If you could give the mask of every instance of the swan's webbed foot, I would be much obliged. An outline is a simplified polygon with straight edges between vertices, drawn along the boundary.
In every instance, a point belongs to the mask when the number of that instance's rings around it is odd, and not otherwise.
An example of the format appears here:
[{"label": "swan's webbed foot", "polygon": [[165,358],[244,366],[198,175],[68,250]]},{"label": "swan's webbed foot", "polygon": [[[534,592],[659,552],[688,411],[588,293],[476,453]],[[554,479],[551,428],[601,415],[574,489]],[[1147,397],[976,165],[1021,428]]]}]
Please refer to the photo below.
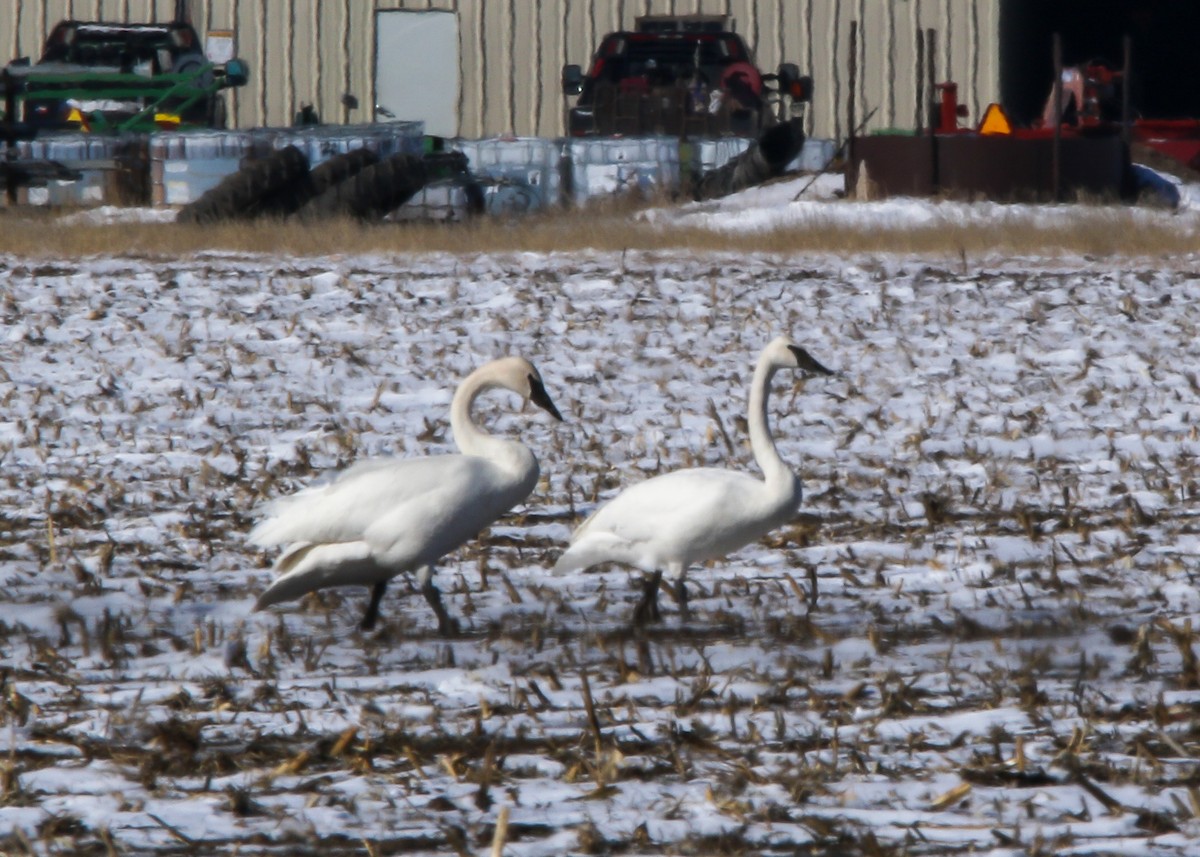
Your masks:
[{"label": "swan's webbed foot", "polygon": [[371,598],[363,618],[360,624],[360,630],[365,632],[373,629],[377,623],[380,603],[387,587],[387,581],[383,581],[375,584],[372,588]]},{"label": "swan's webbed foot", "polygon": [[645,579],[643,583],[643,596],[634,610],[633,623],[635,627],[641,627],[650,622],[657,622],[661,620],[661,616],[657,598],[662,576],[661,570],[656,570],[653,574]]},{"label": "swan's webbed foot", "polygon": [[457,637],[460,633],[459,623],[449,615],[442,602],[440,592],[430,579],[422,585],[422,593],[433,610],[438,620],[438,634],[443,637]]}]

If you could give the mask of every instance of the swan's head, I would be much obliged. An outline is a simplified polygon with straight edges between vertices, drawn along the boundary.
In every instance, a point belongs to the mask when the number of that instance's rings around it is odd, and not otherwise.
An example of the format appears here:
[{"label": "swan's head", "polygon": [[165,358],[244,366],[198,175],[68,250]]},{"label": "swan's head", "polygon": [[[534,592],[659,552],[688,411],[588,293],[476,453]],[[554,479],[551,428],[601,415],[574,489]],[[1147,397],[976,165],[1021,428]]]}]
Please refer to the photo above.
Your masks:
[{"label": "swan's head", "polygon": [[833,375],[832,371],[820,363],[803,348],[786,337],[779,337],[771,342],[765,350],[764,355],[778,368],[790,368],[816,374]]},{"label": "swan's head", "polygon": [[499,386],[510,390],[543,409],[556,419],[562,421],[562,416],[548,395],[538,370],[532,363],[522,357],[512,356],[494,361],[483,368],[489,375],[490,386]]}]

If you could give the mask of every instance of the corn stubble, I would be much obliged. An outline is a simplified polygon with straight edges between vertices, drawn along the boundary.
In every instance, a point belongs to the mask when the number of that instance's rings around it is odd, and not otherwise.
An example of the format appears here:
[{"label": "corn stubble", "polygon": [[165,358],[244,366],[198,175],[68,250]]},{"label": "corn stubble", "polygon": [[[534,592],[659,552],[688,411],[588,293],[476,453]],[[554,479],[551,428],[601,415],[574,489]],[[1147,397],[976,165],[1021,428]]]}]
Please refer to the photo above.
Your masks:
[{"label": "corn stubble", "polygon": [[[810,461],[804,513],[765,542],[777,563],[761,569],[738,558],[695,574],[689,588],[695,622],[632,630],[626,621],[636,589],[627,571],[605,570],[566,587],[537,573],[552,562],[565,526],[621,482],[604,463],[605,444],[623,443],[641,475],[713,461],[745,466],[745,427],[711,399],[679,403],[707,419],[704,445],[674,458],[655,433],[541,435],[544,470],[572,461],[570,477],[548,475],[537,503],[464,548],[438,581],[469,627],[466,639],[436,639],[411,582],[397,581],[399,608],[376,636],[352,630],[357,596],[331,590],[309,598],[259,631],[219,615],[183,622],[163,605],[252,600],[266,560],[244,546],[250,508],[330,468],[352,462],[376,438],[326,390],[290,391],[276,420],[319,413],[324,430],[304,439],[287,461],[267,460],[197,387],[165,394],[178,418],[207,422],[219,438],[193,450],[206,464],[185,475],[150,473],[141,485],[87,469],[44,486],[25,468],[0,473],[7,490],[37,499],[35,507],[0,507],[0,559],[71,574],[76,599],[123,591],[134,601],[91,616],[60,606],[55,636],[41,636],[12,615],[0,620],[0,722],[27,731],[0,759],[0,802],[31,807],[45,797],[27,783],[62,763],[100,765],[122,784],[116,801],[161,827],[161,853],[503,853],[507,844],[548,842],[568,829],[570,849],[589,854],[648,853],[878,855],[961,853],[962,843],[942,834],[984,823],[997,846],[1046,856],[1077,841],[1066,831],[1101,814],[1128,818],[1147,837],[1195,829],[1200,808],[1193,767],[1200,752],[1195,695],[1137,692],[1138,687],[1195,691],[1200,678],[1191,619],[1119,624],[1097,612],[1092,597],[1120,602],[1105,573],[1140,554],[1153,527],[1174,532],[1194,522],[1146,513],[1135,491],[1172,491],[1193,477],[1193,465],[1141,467],[1113,445],[1125,498],[1103,503],[1079,490],[1077,474],[1048,460],[1037,471],[1062,501],[1012,503],[1010,487],[1031,462],[981,443],[1032,433],[1044,418],[1036,408],[972,425],[961,463],[985,473],[983,481],[914,479],[911,472],[940,433],[935,413],[909,427],[908,454],[889,459],[854,451],[897,419],[881,403],[860,422],[831,421],[827,436],[844,462]],[[5,853],[123,853],[123,833],[59,812],[35,830],[0,837]],[[887,790],[918,782],[923,821],[891,840],[836,808],[846,794],[870,786],[887,806]],[[91,400],[96,436],[113,445],[146,444],[134,417],[163,403],[121,384],[118,366]],[[560,227],[536,224],[422,231],[423,248],[463,249],[458,241],[536,248]],[[202,800],[246,835],[197,839],[147,806],[161,800]],[[125,507],[166,513],[172,542],[117,543],[104,536],[106,518]],[[30,414],[12,427],[22,445],[54,460],[60,430],[49,390],[30,394]],[[265,353],[231,343],[203,356],[208,371],[233,382],[276,370]],[[245,234],[213,232],[235,249],[278,253],[291,242],[330,241],[292,227],[261,226]],[[646,783],[665,784],[653,810],[657,821],[599,824],[586,807],[637,799]],[[508,695],[437,692],[424,675],[438,670],[502,674]],[[187,320],[174,337],[147,342],[170,360],[189,360],[206,348],[199,320]],[[402,249],[417,230],[344,227],[353,249]],[[201,680],[154,679],[172,658],[207,658],[224,667]],[[193,253],[192,237],[165,227],[145,228],[146,253]],[[323,837],[294,818],[297,806],[340,813],[346,834]],[[446,442],[446,426],[428,423],[395,440],[397,453]],[[746,379],[734,350],[696,357],[700,372]],[[523,797],[550,785],[569,794],[553,814],[522,813]],[[970,607],[936,588],[908,583],[914,570],[960,579]],[[1062,640],[1105,634],[1128,659],[1114,663]],[[988,558],[988,542],[1016,539],[1041,547],[1026,558]],[[646,232],[621,223],[587,237],[614,248]],[[355,355],[313,338],[310,353],[355,366]],[[868,384],[851,365],[833,396],[854,397]],[[986,733],[964,727],[965,716],[1007,711]],[[206,580],[214,556],[240,565],[214,585]],[[718,831],[688,829],[698,813],[731,822]],[[1165,586],[1179,571],[1166,557],[1149,570]],[[580,394],[575,420],[586,424],[601,405]],[[49,683],[62,691],[39,706],[26,690]],[[1088,796],[1068,806],[1038,797],[1070,790]],[[392,412],[385,380],[367,410]],[[360,354],[361,371],[384,375],[373,354]],[[887,558],[854,550],[865,543],[892,546]],[[852,512],[861,497],[873,497],[874,518]],[[877,324],[896,321],[884,290]],[[640,329],[641,348],[658,344],[654,332]],[[301,289],[299,275],[269,288]],[[107,233],[80,237],[78,253]],[[1118,700],[1103,687],[1134,688]],[[287,328],[303,337],[303,318]]]}]

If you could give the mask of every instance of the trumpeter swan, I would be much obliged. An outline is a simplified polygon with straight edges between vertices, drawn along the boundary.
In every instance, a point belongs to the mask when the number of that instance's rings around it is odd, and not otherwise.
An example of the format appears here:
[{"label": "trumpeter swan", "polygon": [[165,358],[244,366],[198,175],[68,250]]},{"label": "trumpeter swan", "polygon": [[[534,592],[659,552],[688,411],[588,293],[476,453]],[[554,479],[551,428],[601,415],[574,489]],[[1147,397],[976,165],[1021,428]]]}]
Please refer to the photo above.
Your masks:
[{"label": "trumpeter swan", "polygon": [[660,475],[627,488],[592,514],[572,535],[569,546],[556,563],[555,572],[568,572],[610,561],[630,565],[651,574],[633,618],[637,624],[658,618],[657,594],[663,571],[676,578],[682,613],[687,613],[684,579],[687,566],[725,555],[758,538],[790,519],[803,497],[800,480],[778,453],[768,425],[767,404],[771,379],[779,369],[788,368],[829,375],[833,373],[784,336],[769,342],[758,360],[750,388],[748,422],[752,452],[766,479],[761,481],[749,474],[716,468],[685,469]]},{"label": "trumpeter swan", "polygon": [[370,586],[373,592],[360,627],[371,629],[377,620],[380,601],[392,576],[416,570],[423,594],[435,612],[442,635],[453,633],[454,626],[431,579],[436,561],[467,541],[529,495],[540,477],[537,459],[523,443],[486,434],[472,419],[472,406],[481,392],[498,387],[511,390],[561,420],[536,368],[522,357],[506,357],[489,363],[473,371],[457,388],[450,407],[450,422],[454,440],[461,453],[409,459],[395,458],[361,462],[347,469],[329,484],[309,488],[270,503],[267,516],[249,532],[249,541],[262,547],[288,545],[273,567],[281,574],[257,599],[256,610],[326,587],[350,585]]}]

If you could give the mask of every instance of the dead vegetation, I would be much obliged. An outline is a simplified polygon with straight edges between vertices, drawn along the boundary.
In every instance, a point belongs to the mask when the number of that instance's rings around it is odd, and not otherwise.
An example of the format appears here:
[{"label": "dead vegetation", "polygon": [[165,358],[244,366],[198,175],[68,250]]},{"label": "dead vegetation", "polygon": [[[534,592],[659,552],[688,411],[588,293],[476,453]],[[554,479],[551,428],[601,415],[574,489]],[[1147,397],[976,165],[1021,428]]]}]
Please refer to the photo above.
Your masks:
[{"label": "dead vegetation", "polygon": [[[10,350],[0,367],[0,608],[0,852],[16,854],[690,854],[949,855],[967,852],[1188,854],[1200,832],[1200,668],[1196,646],[1195,325],[1188,310],[1200,273],[1149,268],[1064,274],[1023,263],[992,271],[863,263],[861,270],[613,253],[594,262],[461,256],[416,267],[220,258],[164,270],[124,256],[85,271],[70,262],[10,264],[0,287]],[[414,588],[396,585],[379,634],[356,632],[362,592],[333,590],[264,616],[245,613],[268,573],[243,539],[258,503],[364,455],[444,449],[445,421],[422,399],[491,348],[534,351],[570,423],[532,433],[546,478],[531,504],[445,566],[438,581],[467,632],[443,641]],[[804,513],[758,548],[695,573],[688,587],[694,622],[630,630],[636,577],[623,569],[557,579],[546,574],[572,521],[622,481],[682,464],[746,465],[744,426],[737,419],[760,329],[783,323],[842,371],[838,379],[777,390],[780,444],[806,475]]]},{"label": "dead vegetation", "polygon": [[190,257],[213,251],[299,255],[436,252],[459,253],[523,251],[536,252],[697,250],[742,253],[900,253],[953,258],[986,254],[1084,255],[1094,257],[1169,257],[1194,251],[1197,229],[1183,228],[1165,212],[1154,218],[1136,208],[1100,204],[1077,206],[1070,220],[1045,222],[1002,209],[988,222],[960,223],[953,220],[878,230],[850,229],[836,219],[810,218],[796,225],[750,233],[718,232],[705,228],[661,222],[652,227],[639,217],[639,212],[670,202],[629,200],[507,221],[492,219],[456,224],[381,224],[372,226],[348,219],[309,224],[286,222],[233,223],[198,226],[169,223],[113,224],[61,223],[59,213],[27,208],[0,210],[0,252],[33,258],[81,258],[107,252],[152,259]]}]

